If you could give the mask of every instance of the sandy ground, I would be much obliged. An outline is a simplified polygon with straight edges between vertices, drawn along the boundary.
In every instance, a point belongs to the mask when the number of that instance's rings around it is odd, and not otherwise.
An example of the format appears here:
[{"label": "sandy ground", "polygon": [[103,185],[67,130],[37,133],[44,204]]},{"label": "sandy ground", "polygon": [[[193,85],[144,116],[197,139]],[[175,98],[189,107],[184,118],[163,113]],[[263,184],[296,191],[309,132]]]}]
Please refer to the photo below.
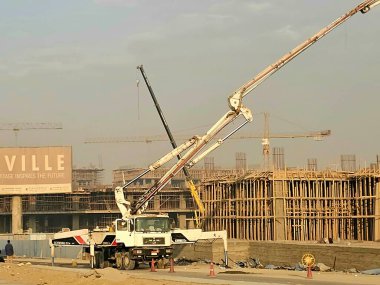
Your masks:
[{"label": "sandy ground", "polygon": [[[184,285],[197,284],[291,284],[309,284],[314,282],[323,282],[318,284],[366,284],[371,285],[380,284],[380,276],[372,276],[360,274],[349,274],[341,272],[313,272],[313,280],[306,279],[306,272],[302,272],[281,270],[271,270],[244,268],[233,268],[228,270],[215,266],[216,278],[209,278],[209,265],[196,263],[185,266],[175,266],[176,273],[169,274],[168,269],[164,269],[160,270],[156,273],[151,272],[149,267],[139,269],[131,271],[121,271],[113,268],[109,268],[93,270],[89,269],[87,261],[77,260],[78,266],[73,269],[71,260],[55,260],[60,266],[53,267],[49,265],[49,259],[16,259],[12,264],[8,263],[0,263],[0,284],[35,285],[92,285],[143,284],[168,285],[180,284]],[[222,276],[228,275],[233,276],[236,271],[249,277],[248,281],[233,281],[222,280]]]},{"label": "sandy ground", "polygon": [[[121,275],[118,270],[112,268],[108,268],[100,270],[83,269],[75,268],[76,269],[69,268],[45,266],[36,266],[28,262],[17,263],[17,261],[11,264],[5,263],[0,263],[0,278],[11,283],[30,285],[63,285],[67,284],[74,285],[119,285],[128,280],[128,284],[134,284],[138,285],[149,284],[153,281],[150,279],[139,278],[129,275],[127,271],[123,271]],[[153,282],[158,285],[162,285],[164,284],[171,285],[178,284],[178,282],[162,280],[162,281]],[[182,284],[186,285],[195,284],[183,282]]]}]

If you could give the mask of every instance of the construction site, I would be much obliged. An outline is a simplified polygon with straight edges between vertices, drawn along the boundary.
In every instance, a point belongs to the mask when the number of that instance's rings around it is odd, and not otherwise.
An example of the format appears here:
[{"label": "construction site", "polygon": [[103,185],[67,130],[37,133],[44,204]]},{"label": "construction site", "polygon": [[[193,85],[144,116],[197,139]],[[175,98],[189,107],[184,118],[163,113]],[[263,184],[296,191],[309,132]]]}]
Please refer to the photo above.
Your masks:
[{"label": "construction site", "polygon": [[[199,190],[201,199],[205,207],[205,212],[198,220],[206,230],[219,230],[226,229],[229,238],[262,241],[318,241],[327,238],[337,240],[380,241],[380,206],[379,202],[380,172],[378,160],[371,168],[347,171],[294,169],[277,168],[270,171],[250,170],[241,168],[233,169],[210,169],[210,163],[204,165],[207,169],[192,169],[191,174]],[[116,204],[112,185],[107,186],[101,185],[102,169],[73,169],[73,192],[68,194],[47,194],[22,196],[22,228],[16,229],[12,228],[12,196],[0,196],[1,233],[54,233],[66,228],[72,229],[105,227],[119,216],[119,210]],[[197,226],[195,213],[198,208],[186,186],[186,177],[180,172],[148,205],[147,212],[152,213],[167,212],[179,228],[193,228]],[[127,193],[128,200],[135,201],[165,173],[168,169],[160,169],[136,181]],[[124,179],[131,180],[142,169],[118,169],[113,171],[114,185],[120,185]],[[237,165],[242,165],[241,152],[236,160]],[[343,170],[346,163],[343,159]]]},{"label": "construction site", "polygon": [[[77,159],[73,145],[67,144],[61,139],[59,145],[19,145],[19,130],[62,130],[61,123],[0,123],[0,130],[12,131],[15,135],[15,145],[0,148],[0,261],[5,261],[8,265],[0,266],[0,284],[31,284],[40,280],[38,284],[61,284],[53,279],[44,278],[46,266],[57,266],[83,275],[73,276],[72,284],[111,284],[131,277],[136,284],[145,284],[151,278],[141,274],[169,268],[169,273],[175,273],[174,267],[184,266],[173,279],[163,273],[157,274],[163,284],[210,283],[201,276],[203,270],[209,271],[208,277],[219,277],[221,284],[260,284],[265,281],[274,284],[308,284],[305,280],[313,278],[312,271],[335,273],[361,274],[359,284],[377,284],[378,279],[366,278],[362,275],[380,275],[380,156],[374,148],[370,161],[358,162],[357,155],[344,153],[348,148],[341,147],[340,161],[320,168],[318,155],[308,159],[304,167],[292,166],[286,162],[284,147],[270,147],[272,139],[310,138],[320,140],[334,135],[334,131],[328,130],[291,133],[277,133],[269,131],[269,113],[264,112],[262,135],[239,134],[240,129],[253,121],[253,114],[244,98],[271,76],[299,55],[356,14],[365,14],[380,4],[380,0],[367,0],[360,3],[279,58],[229,95],[227,111],[201,135],[173,135],[142,65],[137,65],[136,74],[141,73],[166,134],[161,136],[102,138],[85,139],[85,144],[144,143],[168,142],[172,146],[168,152],[146,167],[142,166],[150,154],[144,149],[144,157],[138,159],[136,167],[122,166],[111,170],[103,168],[99,154],[99,166],[78,167],[73,164]],[[214,163],[214,151],[222,146],[226,140],[261,139],[262,157],[256,159],[261,164],[249,165],[246,152],[236,147],[234,167],[222,167]],[[321,275],[318,284],[356,284],[353,278]],[[306,279],[300,275],[272,277],[273,268],[306,272]],[[28,269],[18,269],[12,264],[16,261],[17,266],[31,266],[42,271],[20,279],[16,275],[25,275]],[[123,277],[113,278],[107,270],[122,270]],[[104,178],[112,171],[112,183],[106,183]],[[243,277],[242,274],[263,274],[261,279],[254,275]],[[80,278],[90,278],[88,283],[80,283]],[[237,274],[235,279],[222,274]],[[299,150],[302,156],[309,155]],[[140,83],[137,79],[137,93]],[[234,156],[226,152],[224,156]]]}]

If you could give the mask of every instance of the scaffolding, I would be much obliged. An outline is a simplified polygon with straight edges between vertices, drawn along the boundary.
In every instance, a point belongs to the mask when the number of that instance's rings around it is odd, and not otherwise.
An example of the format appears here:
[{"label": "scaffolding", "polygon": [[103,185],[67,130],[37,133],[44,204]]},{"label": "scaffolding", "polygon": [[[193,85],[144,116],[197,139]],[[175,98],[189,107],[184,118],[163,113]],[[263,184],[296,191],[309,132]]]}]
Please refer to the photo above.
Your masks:
[{"label": "scaffolding", "polygon": [[226,229],[230,238],[253,240],[285,240],[300,241],[321,240],[326,238],[368,241],[380,239],[380,229],[379,225],[380,213],[380,175],[379,170],[363,170],[353,174],[345,172],[328,171],[288,170],[276,170],[272,172],[261,172],[253,171],[238,178],[228,177],[213,179],[204,182],[201,192],[201,196],[205,205],[204,226],[206,230],[219,230]]},{"label": "scaffolding", "polygon": [[[86,228],[93,229],[97,227],[104,227],[111,226],[114,220],[121,217],[120,211],[116,204],[114,191],[111,189],[104,189],[95,191],[91,190],[62,194],[46,194],[26,195],[22,196],[23,230],[28,231],[32,229],[33,232],[57,232],[64,228],[78,229],[79,228]],[[193,213],[195,206],[190,192],[185,189],[175,188],[166,188],[149,202],[146,213],[160,213],[163,211],[174,217],[176,213],[181,213],[185,215]],[[12,209],[12,196],[0,196],[0,232],[10,232]],[[126,192],[126,198],[133,203],[139,199],[147,189],[145,184],[138,187],[133,187]]]},{"label": "scaffolding", "polygon": [[[373,167],[355,171],[311,170],[307,169],[276,169],[269,171],[248,170],[243,172],[235,169],[221,169],[210,171],[195,172],[199,181],[201,198],[206,210],[202,222],[205,230],[226,230],[231,239],[260,240],[318,241],[326,238],[351,240],[380,241],[380,168]],[[65,227],[76,228],[91,228],[98,226],[110,225],[115,218],[120,216],[119,210],[115,202],[114,191],[107,187],[102,189],[77,191],[67,194],[26,195],[22,197],[22,209],[24,216],[23,229],[33,228],[33,232],[52,232]],[[183,222],[189,220],[195,208],[190,192],[183,186],[185,178],[177,177],[148,203],[147,213],[167,212],[172,217]],[[137,200],[154,184],[159,173],[153,173],[129,187],[125,194],[127,200],[132,202]],[[0,231],[6,232],[10,231],[12,196],[0,196]],[[125,170],[124,177],[133,175],[141,170]],[[122,179],[122,171],[115,173]]]}]

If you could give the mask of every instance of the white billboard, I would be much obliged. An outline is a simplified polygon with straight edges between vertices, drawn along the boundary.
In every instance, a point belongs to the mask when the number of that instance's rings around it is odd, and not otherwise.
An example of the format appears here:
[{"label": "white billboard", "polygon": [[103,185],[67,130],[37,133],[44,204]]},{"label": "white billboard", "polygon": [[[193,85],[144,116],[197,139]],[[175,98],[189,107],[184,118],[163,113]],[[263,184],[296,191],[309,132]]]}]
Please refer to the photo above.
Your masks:
[{"label": "white billboard", "polygon": [[67,193],[72,191],[71,182],[72,184],[72,151],[70,146],[59,147],[26,147],[0,148],[0,195],[18,194],[33,194],[56,193]]}]

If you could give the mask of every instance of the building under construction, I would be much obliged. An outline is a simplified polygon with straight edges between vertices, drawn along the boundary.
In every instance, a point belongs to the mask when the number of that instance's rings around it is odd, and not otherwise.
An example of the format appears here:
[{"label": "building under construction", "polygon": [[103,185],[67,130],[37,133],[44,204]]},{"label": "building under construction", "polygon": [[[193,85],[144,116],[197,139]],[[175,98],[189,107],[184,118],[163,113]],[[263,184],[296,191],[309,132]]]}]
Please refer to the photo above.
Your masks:
[{"label": "building under construction", "polygon": [[380,241],[380,169],[363,169],[357,172],[296,170],[250,171],[241,175],[228,175],[210,178],[204,181],[201,194],[206,210],[204,218],[204,226],[206,230],[215,230],[226,229],[230,238],[250,240],[281,240],[304,241],[328,239],[339,239],[373,241]]},{"label": "building under construction", "polygon": [[[380,172],[378,164],[356,171],[316,170],[313,163],[313,170],[274,168],[270,171],[246,170],[246,164],[239,153],[237,157],[237,169],[220,170],[215,168],[212,159],[206,160],[204,169],[192,169],[191,174],[198,187],[206,212],[201,217],[201,223],[205,230],[227,230],[229,238],[248,240],[284,240],[303,241],[327,239],[339,239],[373,241],[380,241]],[[110,226],[115,218],[120,217],[120,213],[115,202],[113,187],[131,179],[141,172],[141,169],[118,169],[113,171],[113,186],[101,186],[102,169],[73,169],[73,193],[64,194],[22,195],[22,226],[24,232],[56,232],[64,228],[76,229],[102,227]],[[151,213],[167,212],[172,219],[174,225],[183,228],[191,228],[195,226],[195,214],[196,206],[186,186],[184,174],[180,173],[149,203],[147,211]],[[128,188],[126,195],[128,200],[135,201],[166,173],[164,168],[145,175]],[[12,195],[0,196],[0,233],[12,232]],[[342,161],[343,169],[346,161]]]},{"label": "building under construction", "polygon": [[[6,195],[0,196],[0,233],[20,233],[25,232],[34,233],[38,232],[51,233],[60,231],[64,228],[77,229],[86,228],[93,229],[97,227],[103,228],[112,225],[113,220],[122,216],[115,202],[114,186],[121,185],[126,181],[130,180],[142,171],[142,169],[118,169],[113,171],[113,185],[102,185],[103,169],[92,168],[73,169],[72,179],[72,186],[73,192],[69,193],[40,194],[28,195]],[[195,207],[190,193],[186,188],[184,174],[179,174],[150,202],[147,209],[148,213],[167,212],[172,219],[175,226],[185,228],[194,226],[194,213]],[[136,200],[160,178],[166,170],[161,169],[144,176],[129,187],[126,193],[126,198],[131,201]],[[195,183],[200,184],[202,171],[196,169],[191,171]],[[21,230],[14,224],[12,216],[21,220]]]}]

